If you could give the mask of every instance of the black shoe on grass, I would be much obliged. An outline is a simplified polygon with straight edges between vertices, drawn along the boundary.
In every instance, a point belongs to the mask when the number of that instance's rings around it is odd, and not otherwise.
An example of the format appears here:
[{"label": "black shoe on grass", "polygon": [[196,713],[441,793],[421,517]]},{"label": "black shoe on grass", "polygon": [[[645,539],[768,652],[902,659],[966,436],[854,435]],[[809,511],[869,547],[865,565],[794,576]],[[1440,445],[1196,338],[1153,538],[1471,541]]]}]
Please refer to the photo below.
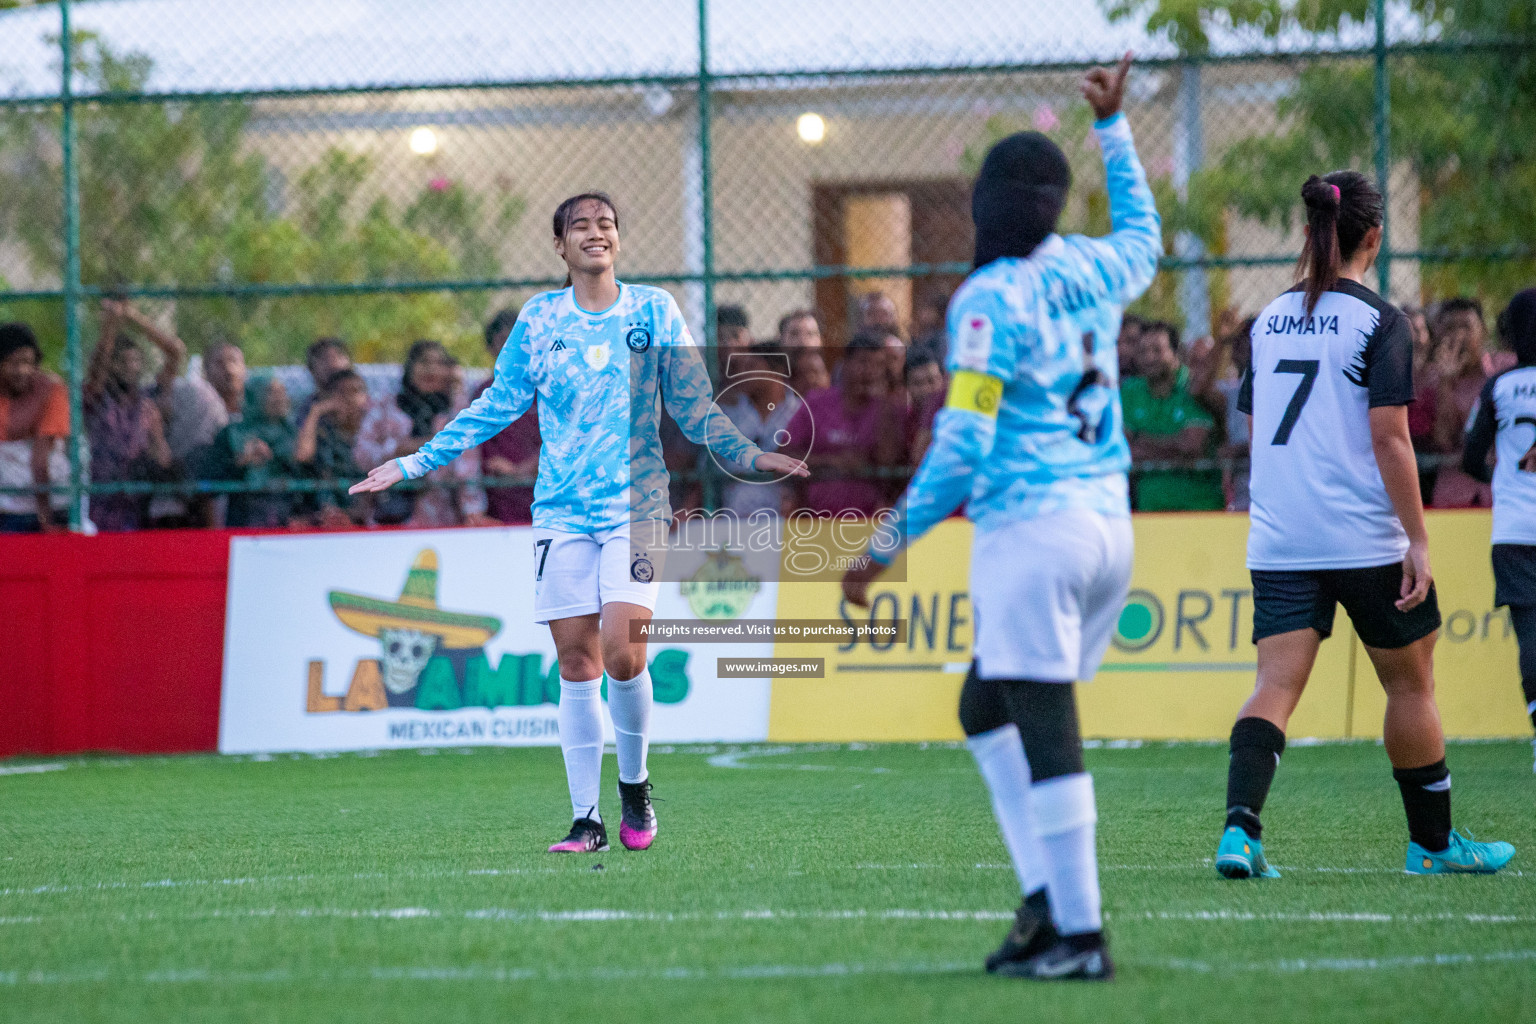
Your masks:
[{"label": "black shoe on grass", "polygon": [[1114,976],[1114,967],[1102,938],[1090,944],[1075,942],[1067,938],[1062,938],[1046,951],[1024,961],[1011,961],[1000,965],[994,973],[1004,976],[1043,980],[1110,981]]},{"label": "black shoe on grass", "polygon": [[1048,915],[1041,916],[1027,901],[1022,902],[1016,914],[1015,921],[999,947],[985,959],[987,973],[996,973],[1005,964],[1024,961],[1045,952],[1055,945],[1059,938],[1054,926]]}]

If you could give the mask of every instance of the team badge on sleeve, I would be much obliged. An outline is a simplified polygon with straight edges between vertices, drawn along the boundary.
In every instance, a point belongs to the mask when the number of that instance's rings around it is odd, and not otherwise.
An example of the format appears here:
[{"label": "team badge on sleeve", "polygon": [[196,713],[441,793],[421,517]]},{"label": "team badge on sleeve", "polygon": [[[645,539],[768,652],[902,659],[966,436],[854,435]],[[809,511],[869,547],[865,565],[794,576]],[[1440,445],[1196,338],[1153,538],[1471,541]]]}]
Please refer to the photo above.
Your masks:
[{"label": "team badge on sleeve", "polygon": [[989,318],[981,314],[967,314],[959,325],[955,345],[956,363],[960,368],[981,372],[986,372],[992,351],[993,325]]}]

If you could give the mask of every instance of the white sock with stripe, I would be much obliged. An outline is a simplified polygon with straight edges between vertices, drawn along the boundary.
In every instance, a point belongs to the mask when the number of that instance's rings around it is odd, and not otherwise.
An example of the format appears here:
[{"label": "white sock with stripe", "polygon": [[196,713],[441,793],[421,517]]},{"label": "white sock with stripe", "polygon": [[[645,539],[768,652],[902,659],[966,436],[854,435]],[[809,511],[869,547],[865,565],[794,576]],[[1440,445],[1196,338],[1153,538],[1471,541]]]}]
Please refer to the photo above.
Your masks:
[{"label": "white sock with stripe", "polygon": [[1086,773],[1076,773],[1047,780],[1032,786],[1032,809],[1045,859],[1050,903],[1055,924],[1060,934],[1069,935],[1102,930],[1101,903],[1095,840],[1096,813],[1092,777]]}]

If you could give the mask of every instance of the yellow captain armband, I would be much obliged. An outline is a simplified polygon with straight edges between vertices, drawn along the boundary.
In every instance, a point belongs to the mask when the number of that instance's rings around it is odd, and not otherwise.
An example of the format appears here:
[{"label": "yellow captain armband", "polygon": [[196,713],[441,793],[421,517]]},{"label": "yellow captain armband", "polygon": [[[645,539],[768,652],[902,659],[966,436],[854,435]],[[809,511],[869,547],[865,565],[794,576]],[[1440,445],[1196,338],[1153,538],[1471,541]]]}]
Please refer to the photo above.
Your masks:
[{"label": "yellow captain armband", "polygon": [[1004,386],[1003,379],[992,375],[968,370],[956,370],[952,376],[945,407],[975,412],[991,418],[996,418]]}]

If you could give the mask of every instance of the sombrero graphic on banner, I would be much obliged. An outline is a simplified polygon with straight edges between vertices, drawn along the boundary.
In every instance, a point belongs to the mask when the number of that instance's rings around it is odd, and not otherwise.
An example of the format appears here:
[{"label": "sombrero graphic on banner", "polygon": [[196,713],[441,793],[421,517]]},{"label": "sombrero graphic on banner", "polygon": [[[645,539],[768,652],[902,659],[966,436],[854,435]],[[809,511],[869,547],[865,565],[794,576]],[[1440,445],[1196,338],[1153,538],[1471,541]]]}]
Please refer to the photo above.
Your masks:
[{"label": "sombrero graphic on banner", "polygon": [[413,704],[410,694],[434,654],[478,650],[500,631],[502,623],[497,617],[444,610],[437,605],[438,563],[437,553],[431,548],[420,550],[409,570],[400,596],[394,600],[338,591],[328,592],[329,603],[336,617],[352,631],[380,640],[382,651],[383,681],[391,707]]}]

